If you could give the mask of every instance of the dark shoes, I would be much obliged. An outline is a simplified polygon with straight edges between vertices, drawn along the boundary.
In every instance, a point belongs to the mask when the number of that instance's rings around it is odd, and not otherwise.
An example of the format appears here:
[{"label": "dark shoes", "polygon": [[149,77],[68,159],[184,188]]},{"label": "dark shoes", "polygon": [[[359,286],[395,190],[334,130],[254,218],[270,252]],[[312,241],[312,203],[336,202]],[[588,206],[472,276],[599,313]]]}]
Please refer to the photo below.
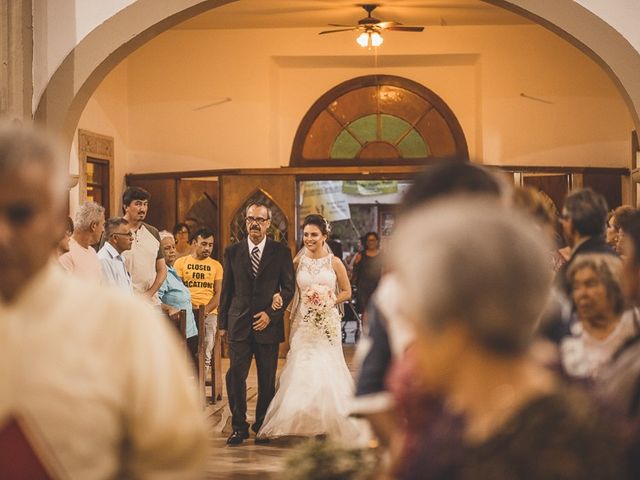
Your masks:
[{"label": "dark shoes", "polygon": [[248,433],[249,432],[236,430],[230,435],[226,442],[228,446],[236,446],[241,444],[244,440],[250,438]]}]

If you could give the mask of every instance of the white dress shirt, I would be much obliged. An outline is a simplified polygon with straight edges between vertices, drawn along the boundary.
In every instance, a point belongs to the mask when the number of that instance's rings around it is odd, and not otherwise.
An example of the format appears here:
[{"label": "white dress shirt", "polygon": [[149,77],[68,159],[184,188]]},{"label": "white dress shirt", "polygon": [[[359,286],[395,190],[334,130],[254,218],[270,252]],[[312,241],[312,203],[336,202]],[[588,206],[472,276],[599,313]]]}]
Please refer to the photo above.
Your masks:
[{"label": "white dress shirt", "polygon": [[105,284],[110,285],[117,286],[126,290],[132,293],[133,289],[130,273],[127,270],[124,257],[107,241],[97,254],[102,266],[103,279]]}]

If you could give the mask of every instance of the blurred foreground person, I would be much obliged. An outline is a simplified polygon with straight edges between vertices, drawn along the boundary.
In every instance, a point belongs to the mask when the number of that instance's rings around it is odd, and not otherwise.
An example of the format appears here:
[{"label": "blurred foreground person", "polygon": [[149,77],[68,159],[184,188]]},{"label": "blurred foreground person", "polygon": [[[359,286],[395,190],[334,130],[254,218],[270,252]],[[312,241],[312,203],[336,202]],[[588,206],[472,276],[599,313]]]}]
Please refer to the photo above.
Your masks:
[{"label": "blurred foreground person", "polygon": [[[550,371],[540,366],[528,353],[536,325],[549,293],[551,275],[548,265],[549,242],[528,221],[495,203],[467,199],[452,200],[415,211],[400,224],[394,235],[392,259],[402,287],[401,314],[415,325],[417,337],[411,355],[416,366],[414,371],[428,394],[406,419],[407,424],[422,426],[421,434],[409,449],[405,447],[396,462],[398,479],[565,479],[625,479],[622,446],[612,427],[601,424],[594,409],[582,394],[564,389]],[[416,399],[404,397],[399,389],[400,408]]]},{"label": "blurred foreground person", "polygon": [[563,339],[560,347],[563,367],[568,375],[578,378],[591,378],[597,376],[599,368],[609,361],[617,350],[628,340],[639,333],[639,320],[635,309],[624,311],[624,302],[620,282],[622,267],[622,261],[614,256],[599,254],[578,255],[567,273],[574,306],[578,321],[571,326],[571,334]]},{"label": "blurred foreground person", "polygon": [[[626,227],[630,218],[631,218],[636,209],[629,205],[622,205],[614,210],[613,214],[608,224],[612,227],[615,233],[615,245],[613,245],[614,250],[620,255],[624,255],[624,238],[626,231]],[[609,229],[607,229],[607,237],[609,237]]]},{"label": "blurred foreground person", "polygon": [[[359,342],[356,358],[361,358],[354,399],[351,410],[353,416],[361,416],[369,421],[379,442],[383,447],[387,447],[392,436],[398,427],[398,417],[396,413],[393,399],[385,384],[385,380],[393,360],[402,356],[414,338],[413,327],[400,319],[398,312],[400,306],[398,281],[391,271],[382,276],[379,287],[374,294],[368,311],[369,319],[369,334]],[[440,162],[427,168],[416,179],[403,199],[400,214],[406,215],[418,207],[435,200],[462,193],[481,198],[485,196],[498,198],[501,193],[501,187],[497,178],[487,169],[472,163],[456,160]]]},{"label": "blurred foreground person", "polygon": [[0,464],[0,478],[35,478],[34,471],[42,474],[36,478],[188,478],[198,474],[206,457],[207,436],[195,388],[188,380],[189,372],[183,353],[169,327],[152,307],[115,289],[106,288],[66,274],[50,259],[65,228],[67,171],[66,162],[39,133],[22,127],[0,127],[0,310],[0,434],[3,439],[3,458],[12,458],[11,464]]},{"label": "blurred foreground person", "polygon": [[57,253],[58,257],[68,252],[70,248],[69,244],[74,228],[73,220],[69,217],[67,217],[66,222],[66,228],[63,237],[59,241],[57,247]]},{"label": "blurred foreground person", "polygon": [[[611,362],[603,367],[598,378],[597,386],[598,392],[603,399],[619,413],[637,419],[640,412],[640,334],[624,345],[614,354]],[[626,230],[623,242],[624,258],[622,278],[623,293],[628,304],[633,305],[636,310],[640,302],[640,212],[636,211],[629,218],[626,224]]]}]

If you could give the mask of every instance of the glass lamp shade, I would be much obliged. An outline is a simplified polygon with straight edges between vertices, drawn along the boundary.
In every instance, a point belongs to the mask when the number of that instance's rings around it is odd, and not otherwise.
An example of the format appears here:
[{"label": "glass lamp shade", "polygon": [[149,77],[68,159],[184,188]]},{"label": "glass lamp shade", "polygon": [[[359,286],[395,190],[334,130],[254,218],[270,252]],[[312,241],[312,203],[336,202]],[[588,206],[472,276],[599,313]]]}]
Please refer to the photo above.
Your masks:
[{"label": "glass lamp shade", "polygon": [[364,32],[358,36],[356,41],[361,47],[366,48],[369,44],[369,37],[370,33]]},{"label": "glass lamp shade", "polygon": [[375,32],[371,34],[371,43],[373,47],[377,47],[381,45],[383,42],[383,37],[377,32]]}]

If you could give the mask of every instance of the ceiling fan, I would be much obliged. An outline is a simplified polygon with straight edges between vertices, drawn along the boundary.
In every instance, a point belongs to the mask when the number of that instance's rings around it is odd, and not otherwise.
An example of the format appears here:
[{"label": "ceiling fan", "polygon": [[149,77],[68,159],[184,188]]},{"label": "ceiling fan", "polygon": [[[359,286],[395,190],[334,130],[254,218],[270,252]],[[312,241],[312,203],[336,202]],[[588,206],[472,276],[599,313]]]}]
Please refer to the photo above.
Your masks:
[{"label": "ceiling fan", "polygon": [[381,34],[382,30],[413,32],[422,32],[425,28],[421,26],[406,26],[394,21],[382,21],[372,16],[372,12],[380,5],[374,4],[362,4],[360,5],[366,12],[368,17],[359,20],[357,25],[328,24],[334,27],[347,27],[338,29],[322,31],[319,35],[348,31],[360,31],[361,33],[356,40],[358,44],[363,47],[378,46],[384,42]]}]

